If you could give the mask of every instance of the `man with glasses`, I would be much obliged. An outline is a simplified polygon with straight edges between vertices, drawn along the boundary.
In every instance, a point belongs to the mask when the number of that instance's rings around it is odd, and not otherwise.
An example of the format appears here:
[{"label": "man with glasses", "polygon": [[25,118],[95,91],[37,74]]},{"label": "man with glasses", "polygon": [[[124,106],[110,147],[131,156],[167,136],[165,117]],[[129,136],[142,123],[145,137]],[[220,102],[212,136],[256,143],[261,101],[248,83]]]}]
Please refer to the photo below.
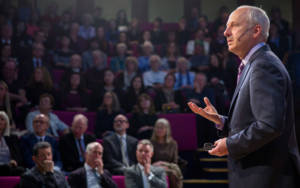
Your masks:
[{"label": "man with glasses", "polygon": [[58,144],[55,138],[51,136],[46,134],[50,124],[49,123],[49,119],[46,115],[42,114],[37,114],[33,120],[33,132],[31,133],[25,134],[21,139],[21,144],[23,152],[23,156],[25,161],[26,166],[30,168],[34,166],[34,162],[32,158],[32,149],[36,143],[41,142],[47,142],[51,145],[53,157],[54,162],[56,167],[61,168],[62,164],[60,159],[60,155],[58,149]]},{"label": "man with glasses", "polygon": [[115,117],[113,125],[113,127],[115,131],[116,132],[108,136],[103,139],[104,155],[104,161],[105,165],[108,170],[115,175],[123,175],[124,171],[125,168],[130,166],[136,163],[136,158],[135,153],[138,140],[135,138],[127,134],[126,132],[129,127],[129,123],[127,118],[124,115],[120,114]]}]

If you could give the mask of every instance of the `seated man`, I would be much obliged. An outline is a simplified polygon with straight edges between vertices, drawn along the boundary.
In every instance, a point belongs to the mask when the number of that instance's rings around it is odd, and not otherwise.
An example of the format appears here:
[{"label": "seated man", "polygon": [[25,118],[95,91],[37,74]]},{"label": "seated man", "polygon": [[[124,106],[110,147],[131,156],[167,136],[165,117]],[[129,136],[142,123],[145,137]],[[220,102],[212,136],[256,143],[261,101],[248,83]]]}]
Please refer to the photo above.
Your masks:
[{"label": "seated man", "polygon": [[85,116],[81,114],[78,114],[74,116],[70,133],[67,134],[62,136],[59,141],[59,148],[61,155],[64,170],[69,172],[83,166],[84,162],[84,155],[86,146],[88,143],[96,141],[95,137],[90,135],[85,134],[86,131],[88,127],[88,120]]},{"label": "seated man", "polygon": [[47,142],[39,142],[34,146],[33,151],[33,155],[32,157],[35,164],[35,167],[34,167],[22,175],[20,182],[20,187],[23,188],[39,188],[43,187],[52,188],[68,188],[69,186],[64,175],[61,172],[54,169],[54,163],[52,159],[52,154],[51,145]]},{"label": "seated man", "polygon": [[60,159],[60,155],[58,149],[58,144],[55,138],[51,136],[46,134],[49,127],[49,119],[46,115],[42,114],[37,114],[34,119],[33,122],[33,133],[28,133],[21,137],[21,145],[26,166],[30,168],[34,167],[34,162],[32,158],[32,149],[35,144],[39,142],[45,141],[49,143],[51,145],[52,149],[53,156],[54,162],[56,167],[61,168],[62,164]]},{"label": "seated man", "polygon": [[117,188],[117,186],[112,179],[111,176],[108,171],[103,168],[104,167],[102,159],[103,149],[103,147],[97,142],[93,142],[89,144],[88,143],[85,155],[86,163],[85,161],[84,167],[82,167],[74,171],[70,174],[68,179],[69,183],[72,188],[89,188],[94,187],[113,188]]},{"label": "seated man", "polygon": [[138,140],[137,139],[126,134],[126,130],[128,129],[129,125],[128,119],[124,116],[124,115],[120,114],[115,117],[113,125],[115,132],[115,133],[104,138],[103,141],[104,152],[103,157],[106,168],[113,174],[116,175],[123,175],[125,166],[126,167],[128,167],[136,163],[136,158],[135,153]]},{"label": "seated man", "polygon": [[26,119],[26,128],[29,132],[33,132],[33,128],[32,124],[33,120],[36,115],[41,113],[46,115],[47,116],[48,116],[50,122],[50,126],[48,130],[46,131],[50,134],[56,137],[58,137],[60,131],[64,133],[67,133],[68,131],[68,126],[59,119],[55,114],[50,111],[52,111],[52,107],[54,103],[54,97],[48,94],[43,94],[40,96],[38,110],[30,112],[27,116]]},{"label": "seated man", "polygon": [[125,170],[125,181],[126,187],[142,187],[147,188],[145,187],[152,188],[167,188],[166,175],[166,174],[163,168],[157,167],[151,165],[151,159],[153,155],[153,147],[152,143],[148,140],[145,139],[140,141],[139,142],[137,146],[136,155],[138,163],[138,164],[134,165],[130,167]]}]

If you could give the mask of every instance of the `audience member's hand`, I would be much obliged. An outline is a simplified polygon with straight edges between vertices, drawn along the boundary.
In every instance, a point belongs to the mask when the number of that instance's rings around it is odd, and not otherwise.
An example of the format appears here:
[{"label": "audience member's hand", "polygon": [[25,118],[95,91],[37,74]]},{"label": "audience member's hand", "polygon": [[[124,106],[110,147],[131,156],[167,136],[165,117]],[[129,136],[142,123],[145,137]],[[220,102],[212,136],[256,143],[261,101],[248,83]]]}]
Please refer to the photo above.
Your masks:
[{"label": "audience member's hand", "polygon": [[149,158],[147,159],[145,159],[144,164],[144,171],[146,175],[150,175],[151,170],[150,172],[151,163],[151,159]]},{"label": "audience member's hand", "polygon": [[206,97],[204,97],[204,101],[206,105],[206,107],[204,109],[200,107],[198,107],[195,103],[191,102],[188,102],[188,105],[191,110],[195,113],[200,115],[205,118],[215,123],[216,124],[222,125],[223,123],[220,116],[217,111],[214,107],[210,102],[208,98]]},{"label": "audience member's hand", "polygon": [[11,160],[9,163],[9,166],[13,167],[17,167],[18,165],[16,161],[15,160]]},{"label": "audience member's hand", "polygon": [[95,161],[95,165],[97,170],[100,175],[102,175],[104,172],[103,167],[103,165],[104,167],[103,162],[101,158],[100,159],[96,159]]},{"label": "audience member's hand", "polygon": [[42,163],[42,165],[44,172],[53,172],[54,164],[55,163],[51,160],[44,160]]},{"label": "audience member's hand", "polygon": [[221,157],[222,156],[228,155],[228,151],[226,143],[227,138],[224,138],[217,140],[214,144],[215,147],[207,152],[209,152],[209,154]]}]

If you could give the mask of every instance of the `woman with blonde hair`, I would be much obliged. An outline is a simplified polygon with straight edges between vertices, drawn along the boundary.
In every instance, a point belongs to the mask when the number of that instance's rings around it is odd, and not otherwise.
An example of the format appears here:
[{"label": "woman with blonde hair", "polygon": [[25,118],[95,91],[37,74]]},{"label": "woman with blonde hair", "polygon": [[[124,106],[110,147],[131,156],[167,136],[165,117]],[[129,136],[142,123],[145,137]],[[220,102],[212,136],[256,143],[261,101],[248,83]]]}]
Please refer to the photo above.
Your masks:
[{"label": "woman with blonde hair", "polygon": [[7,84],[3,81],[1,79],[0,84],[0,110],[1,110],[5,111],[9,119],[9,124],[7,125],[12,125],[11,128],[15,128],[15,124],[13,118],[13,114],[10,101],[10,97],[8,88]]},{"label": "woman with blonde hair", "polygon": [[15,135],[11,135],[10,132],[10,127],[9,118],[6,113],[7,112],[1,111],[0,112],[0,164],[0,176],[18,176],[22,174],[25,170],[19,165],[22,165],[23,161],[21,149],[19,144],[19,140],[17,136]]},{"label": "woman with blonde hair", "polygon": [[183,178],[181,171],[178,165],[178,148],[177,143],[172,137],[171,132],[170,123],[167,119],[163,118],[159,118],[156,122],[154,126],[154,130],[151,139],[152,142],[154,147],[154,154],[152,160],[154,166],[159,166],[165,169],[167,174],[169,178],[170,186],[170,188],[182,188],[183,184],[182,180]]}]

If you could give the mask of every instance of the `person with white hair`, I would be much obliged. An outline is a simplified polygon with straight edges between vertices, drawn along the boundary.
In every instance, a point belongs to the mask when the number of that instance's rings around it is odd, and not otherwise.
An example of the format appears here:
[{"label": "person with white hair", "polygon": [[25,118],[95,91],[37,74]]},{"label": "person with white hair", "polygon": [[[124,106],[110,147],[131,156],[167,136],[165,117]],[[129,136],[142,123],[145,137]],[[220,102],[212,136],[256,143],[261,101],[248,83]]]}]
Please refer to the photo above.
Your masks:
[{"label": "person with white hair", "polygon": [[242,60],[239,69],[239,73],[237,79],[237,85],[231,103],[228,116],[221,116],[210,102],[208,98],[204,98],[205,108],[198,107],[195,103],[189,102],[188,104],[192,111],[215,123],[216,128],[220,130],[224,137],[216,141],[212,147],[208,149],[209,154],[219,156],[228,156],[229,180],[229,187],[234,188],[253,188],[290,188],[299,187],[299,183],[300,167],[300,160],[295,131],[293,100],[293,93],[291,85],[291,80],[286,69],[281,61],[270,49],[266,43],[269,33],[269,29],[270,21],[265,11],[260,8],[252,6],[240,6],[230,14],[224,34],[227,40],[229,51],[235,54]]},{"label": "person with white hair", "polygon": [[161,58],[157,55],[151,55],[149,60],[151,69],[143,74],[144,85],[147,87],[151,87],[160,88],[164,82],[164,79],[167,73],[163,71],[159,70],[159,69],[161,65]]},{"label": "person with white hair", "polygon": [[88,144],[86,149],[85,156],[85,160],[84,167],[82,167],[74,171],[69,175],[68,180],[69,183],[72,188],[91,188],[91,187],[95,188],[99,187],[108,188],[117,188],[117,186],[113,180],[112,179],[110,173],[106,170],[104,168],[103,159],[102,161],[103,152],[103,148],[101,144],[97,142],[93,142]]},{"label": "person with white hair", "polygon": [[74,116],[70,133],[67,134],[59,138],[59,149],[61,154],[61,158],[63,163],[63,169],[68,172],[69,172],[83,166],[85,158],[85,154],[86,146],[90,143],[95,141],[96,140],[94,136],[86,134],[86,133],[88,126],[88,121],[87,117],[82,114],[78,114]]}]

